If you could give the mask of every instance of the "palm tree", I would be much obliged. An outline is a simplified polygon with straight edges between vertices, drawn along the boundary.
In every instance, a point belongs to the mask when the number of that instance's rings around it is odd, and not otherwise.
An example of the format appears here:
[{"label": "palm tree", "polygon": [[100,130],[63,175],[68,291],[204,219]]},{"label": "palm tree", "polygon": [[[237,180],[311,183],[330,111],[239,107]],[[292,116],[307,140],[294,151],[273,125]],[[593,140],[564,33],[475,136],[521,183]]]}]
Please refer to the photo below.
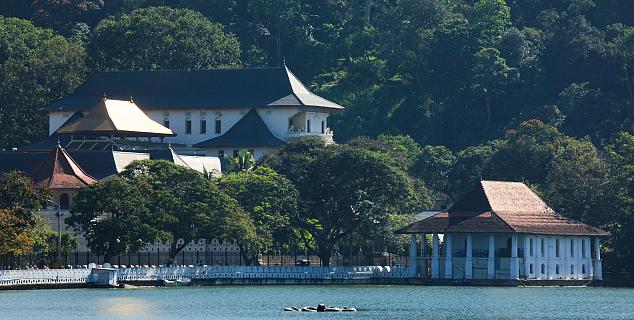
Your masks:
[{"label": "palm tree", "polygon": [[246,150],[241,150],[237,156],[229,158],[227,162],[228,166],[228,171],[231,172],[250,171],[254,169],[256,163],[255,159],[253,155],[250,151]]}]

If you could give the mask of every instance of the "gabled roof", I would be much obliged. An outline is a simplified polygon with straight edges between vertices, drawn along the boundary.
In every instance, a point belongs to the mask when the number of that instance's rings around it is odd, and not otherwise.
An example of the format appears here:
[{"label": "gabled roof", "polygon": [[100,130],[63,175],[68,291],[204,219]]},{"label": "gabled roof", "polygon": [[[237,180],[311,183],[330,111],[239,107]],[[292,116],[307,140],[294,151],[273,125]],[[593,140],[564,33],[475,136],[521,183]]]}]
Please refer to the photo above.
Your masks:
[{"label": "gabled roof", "polygon": [[59,128],[56,132],[60,134],[109,135],[150,136],[150,137],[167,136],[173,136],[175,135],[171,130],[152,120],[131,101],[121,100],[117,100],[102,98],[100,102],[95,106],[89,110],[87,115],[78,119]]},{"label": "gabled roof", "polygon": [[538,234],[557,235],[581,235],[606,236],[607,232],[572,219],[567,218],[555,212],[527,186],[520,182],[490,181],[481,181],[477,186],[460,199],[448,210],[414,223],[398,232],[403,233],[475,233],[482,232],[509,233],[507,232]]},{"label": "gabled roof", "polygon": [[37,185],[46,187],[50,189],[77,189],[98,181],[87,174],[64,149],[59,146],[50,152],[48,157],[44,159],[36,169],[30,176]]},{"label": "gabled roof", "polygon": [[285,143],[272,134],[255,109],[252,109],[244,116],[222,136],[217,137],[197,143],[192,147],[201,148],[216,148],[233,147],[237,148],[260,147],[276,147]]},{"label": "gabled roof", "polygon": [[94,73],[69,96],[46,105],[42,109],[52,111],[85,110],[95,105],[104,94],[112,98],[125,100],[133,97],[144,110],[210,109],[273,107],[287,106],[325,108],[333,111],[344,109],[340,105],[313,94],[285,66],[276,68],[192,70],[102,72]]}]

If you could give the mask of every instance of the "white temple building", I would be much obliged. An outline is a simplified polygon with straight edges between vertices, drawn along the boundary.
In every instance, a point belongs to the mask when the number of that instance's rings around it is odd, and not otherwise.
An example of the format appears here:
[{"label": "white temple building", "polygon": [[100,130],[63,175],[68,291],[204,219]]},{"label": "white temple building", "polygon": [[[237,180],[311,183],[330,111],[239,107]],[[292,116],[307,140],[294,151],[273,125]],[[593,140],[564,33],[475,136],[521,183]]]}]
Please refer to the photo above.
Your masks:
[{"label": "white temple building", "polygon": [[430,280],[461,281],[484,280],[488,281],[547,280],[602,280],[602,267],[600,253],[600,241],[607,233],[599,229],[562,216],[555,212],[522,182],[482,181],[449,209],[407,226],[398,232],[412,235],[411,253],[410,270],[412,276]]}]

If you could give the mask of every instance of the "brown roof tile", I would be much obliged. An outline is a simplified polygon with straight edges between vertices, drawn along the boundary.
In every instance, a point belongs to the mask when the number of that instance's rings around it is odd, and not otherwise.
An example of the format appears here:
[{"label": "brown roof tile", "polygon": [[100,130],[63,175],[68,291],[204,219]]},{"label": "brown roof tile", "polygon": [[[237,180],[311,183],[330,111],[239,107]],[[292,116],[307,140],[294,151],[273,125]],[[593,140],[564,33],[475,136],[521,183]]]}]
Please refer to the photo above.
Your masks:
[{"label": "brown roof tile", "polygon": [[31,175],[32,179],[37,185],[46,187],[50,189],[77,189],[98,181],[87,174],[61,146],[58,146],[50,152],[48,157],[44,159]]},{"label": "brown roof tile", "polygon": [[481,181],[482,182],[460,199],[447,211],[414,223],[398,232],[403,233],[436,233],[453,232],[457,233],[474,232],[509,232],[560,235],[582,235],[605,236],[607,232],[572,219],[567,218],[555,212],[527,186],[521,182]]}]

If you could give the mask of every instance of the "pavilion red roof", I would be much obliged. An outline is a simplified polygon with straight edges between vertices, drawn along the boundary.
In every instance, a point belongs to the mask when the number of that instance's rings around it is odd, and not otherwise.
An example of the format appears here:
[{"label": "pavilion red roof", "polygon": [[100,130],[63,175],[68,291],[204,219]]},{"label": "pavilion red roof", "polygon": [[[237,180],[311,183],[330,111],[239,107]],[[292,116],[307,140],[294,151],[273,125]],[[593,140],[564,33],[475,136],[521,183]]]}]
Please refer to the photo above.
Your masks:
[{"label": "pavilion red roof", "polygon": [[490,181],[481,181],[477,186],[460,199],[448,210],[414,223],[400,230],[399,233],[507,233],[511,232],[522,233],[554,235],[605,236],[607,232],[572,219],[567,218],[555,212],[527,186],[520,182]]},{"label": "pavilion red roof", "polygon": [[48,157],[44,159],[31,175],[32,178],[37,185],[46,187],[50,189],[78,189],[98,181],[86,173],[68,153],[59,145],[50,152]]}]

